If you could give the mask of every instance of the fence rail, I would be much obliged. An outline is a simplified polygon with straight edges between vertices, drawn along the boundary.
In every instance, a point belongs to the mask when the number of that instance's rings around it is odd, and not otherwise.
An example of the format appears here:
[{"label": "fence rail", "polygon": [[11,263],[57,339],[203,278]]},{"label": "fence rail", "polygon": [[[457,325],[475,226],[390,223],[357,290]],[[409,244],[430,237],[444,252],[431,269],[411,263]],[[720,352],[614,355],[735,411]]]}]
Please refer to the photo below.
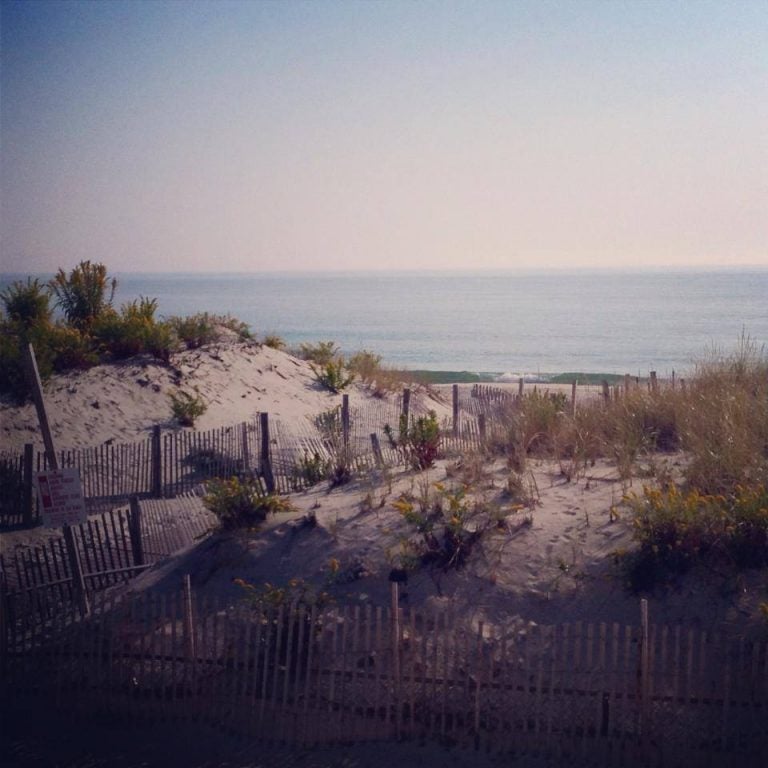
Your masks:
[{"label": "fence rail", "polygon": [[5,651],[6,687],[14,701],[41,695],[70,709],[99,707],[129,720],[182,718],[222,726],[269,743],[304,744],[415,737],[437,738],[499,751],[531,746],[556,752],[577,747],[592,755],[607,754],[605,765],[620,765],[617,755],[636,756],[639,765],[668,765],[691,756],[738,755],[741,762],[768,747],[768,655],[765,643],[733,640],[679,627],[580,623],[544,626],[518,622],[470,623],[458,616],[366,605],[321,608],[294,604],[267,609],[243,603],[232,605],[194,594],[188,589],[121,599],[101,594],[89,619],[74,611],[54,615],[35,643],[11,629]]}]

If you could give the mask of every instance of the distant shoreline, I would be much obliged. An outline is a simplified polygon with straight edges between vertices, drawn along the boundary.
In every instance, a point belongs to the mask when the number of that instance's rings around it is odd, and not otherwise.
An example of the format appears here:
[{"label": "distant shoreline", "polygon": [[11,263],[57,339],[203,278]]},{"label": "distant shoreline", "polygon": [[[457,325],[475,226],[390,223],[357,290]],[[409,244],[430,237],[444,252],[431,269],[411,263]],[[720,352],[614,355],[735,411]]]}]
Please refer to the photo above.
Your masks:
[{"label": "distant shoreline", "polygon": [[580,385],[596,385],[606,381],[612,385],[624,380],[622,375],[607,373],[569,372],[554,374],[509,373],[457,371],[416,369],[402,371],[420,382],[428,384],[505,384],[516,383],[522,378],[526,383],[569,384],[575,381]]}]

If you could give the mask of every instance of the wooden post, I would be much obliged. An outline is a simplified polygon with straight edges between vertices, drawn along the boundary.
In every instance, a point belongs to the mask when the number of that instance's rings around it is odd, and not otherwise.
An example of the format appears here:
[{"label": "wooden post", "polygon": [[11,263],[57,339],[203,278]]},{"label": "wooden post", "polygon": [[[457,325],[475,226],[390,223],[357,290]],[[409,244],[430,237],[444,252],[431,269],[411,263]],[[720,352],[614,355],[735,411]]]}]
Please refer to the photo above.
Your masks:
[{"label": "wooden post", "polygon": [[23,468],[23,524],[28,527],[32,527],[34,523],[34,502],[33,483],[34,461],[34,452],[33,445],[28,443],[24,445]]},{"label": "wooden post", "polygon": [[684,394],[686,391],[686,381],[683,377],[679,381],[681,390]]},{"label": "wooden post", "polygon": [[349,394],[343,394],[342,397],[341,418],[342,434],[343,444],[346,451],[349,447],[350,427],[349,402]]},{"label": "wooden post", "polygon": [[524,380],[522,376],[519,378],[518,389],[518,397],[521,398],[523,397],[524,389]]},{"label": "wooden post", "polygon": [[576,398],[577,388],[577,379],[573,379],[571,387],[571,396],[570,411],[571,417],[575,415]]},{"label": "wooden post", "polygon": [[372,448],[373,453],[377,468],[383,467],[384,463],[383,455],[381,449],[380,442],[376,433],[371,433],[370,437]]},{"label": "wooden post", "polygon": [[185,643],[185,648],[187,659],[191,661],[196,657],[196,646],[194,630],[194,624],[193,601],[190,574],[185,574],[183,578],[183,612]]},{"label": "wooden post", "polygon": [[242,460],[244,471],[250,473],[251,469],[251,461],[248,436],[248,424],[244,421],[241,428],[242,454]]},{"label": "wooden post", "polygon": [[0,691],[3,701],[7,701],[5,687],[7,671],[7,664],[10,626],[8,614],[7,595],[7,586],[5,572],[0,568]]},{"label": "wooden post", "polygon": [[658,390],[658,386],[657,375],[656,371],[650,371],[650,379],[651,393],[656,394]]},{"label": "wooden post", "polygon": [[648,605],[647,599],[641,599],[640,607],[641,611],[640,663],[640,694],[641,700],[639,734],[644,743],[649,729],[649,721],[650,703],[649,699],[650,671],[649,667],[650,657],[649,638]]},{"label": "wooden post", "polygon": [[602,380],[602,394],[604,402],[607,405],[610,401],[610,388],[609,384],[607,380]]},{"label": "wooden post", "polygon": [[393,663],[393,682],[395,709],[396,735],[400,739],[401,723],[401,657],[400,659],[401,645],[400,614],[399,603],[399,584],[396,580],[391,582],[392,641]]},{"label": "wooden post", "polygon": [[260,462],[261,472],[265,482],[268,493],[275,493],[275,482],[271,463],[270,446],[269,417],[267,413],[260,413],[261,440],[261,451]]},{"label": "wooden post", "polygon": [[151,442],[151,493],[154,498],[162,498],[163,494],[162,471],[162,450],[161,429],[158,424],[153,427]]},{"label": "wooden post", "polygon": [[673,390],[675,389],[676,381],[676,376],[674,368],[672,371],[671,378],[671,386]]},{"label": "wooden post", "polygon": [[401,417],[401,423],[404,423],[407,430],[409,425],[410,415],[410,404],[411,390],[408,388],[403,389]]},{"label": "wooden post", "polygon": [[133,557],[134,565],[142,567],[145,563],[145,559],[143,547],[141,519],[141,510],[137,495],[132,495],[129,500],[130,507],[128,521],[129,535]]},{"label": "wooden post", "polygon": [[453,436],[457,437],[459,433],[459,388],[458,384],[453,384],[452,389],[452,426]]},{"label": "wooden post", "polygon": [[80,556],[71,526],[65,525],[63,528],[63,533],[67,555],[71,570],[74,590],[77,597],[82,615],[87,616],[90,614],[90,602],[84,578]]},{"label": "wooden post", "polygon": [[[59,469],[59,464],[46,410],[42,385],[37,364],[33,344],[27,345],[25,360],[26,372],[34,401],[43,438],[49,468],[55,470]],[[72,531],[69,525],[63,525],[63,532],[66,550],[72,574],[73,587],[79,603],[82,614],[86,616],[90,614],[90,605],[85,583],[79,554]]]},{"label": "wooden post", "polygon": [[629,374],[624,374],[624,393],[625,397],[628,396],[631,388],[631,378]]},{"label": "wooden post", "polygon": [[485,414],[478,414],[478,427],[481,444],[485,445],[486,437],[486,418]]}]

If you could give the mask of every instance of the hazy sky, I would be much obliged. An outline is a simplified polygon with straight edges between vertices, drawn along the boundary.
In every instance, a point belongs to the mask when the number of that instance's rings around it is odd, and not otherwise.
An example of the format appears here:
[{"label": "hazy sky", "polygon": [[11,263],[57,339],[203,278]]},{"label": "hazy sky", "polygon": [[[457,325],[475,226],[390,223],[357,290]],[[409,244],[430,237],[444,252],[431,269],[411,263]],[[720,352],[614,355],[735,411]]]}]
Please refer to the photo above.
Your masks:
[{"label": "hazy sky", "polygon": [[2,1],[1,97],[2,271],[49,271],[87,258],[105,262],[112,271],[419,268],[614,267],[768,264],[768,0],[661,2],[524,1],[330,2],[8,2]]}]

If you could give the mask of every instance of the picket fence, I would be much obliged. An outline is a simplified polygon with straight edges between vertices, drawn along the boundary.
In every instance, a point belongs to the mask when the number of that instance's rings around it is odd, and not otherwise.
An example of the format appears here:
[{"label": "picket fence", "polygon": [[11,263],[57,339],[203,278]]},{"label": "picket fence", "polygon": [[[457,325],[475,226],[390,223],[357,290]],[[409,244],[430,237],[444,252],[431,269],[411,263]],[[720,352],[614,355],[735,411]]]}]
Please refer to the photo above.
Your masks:
[{"label": "picket fence", "polygon": [[187,577],[183,588],[139,596],[101,592],[89,617],[83,618],[74,607],[51,614],[33,636],[10,622],[2,654],[3,682],[7,698],[20,707],[45,698],[72,713],[110,712],[131,723],[187,721],[208,724],[267,744],[302,745],[413,738],[438,740],[491,751],[586,756],[596,765],[759,765],[768,744],[768,650],[764,642],[733,640],[682,627],[580,623],[541,626],[512,617],[493,624],[453,614],[428,613],[400,606],[394,589],[392,606],[253,605],[239,599],[226,602],[195,594]]}]

